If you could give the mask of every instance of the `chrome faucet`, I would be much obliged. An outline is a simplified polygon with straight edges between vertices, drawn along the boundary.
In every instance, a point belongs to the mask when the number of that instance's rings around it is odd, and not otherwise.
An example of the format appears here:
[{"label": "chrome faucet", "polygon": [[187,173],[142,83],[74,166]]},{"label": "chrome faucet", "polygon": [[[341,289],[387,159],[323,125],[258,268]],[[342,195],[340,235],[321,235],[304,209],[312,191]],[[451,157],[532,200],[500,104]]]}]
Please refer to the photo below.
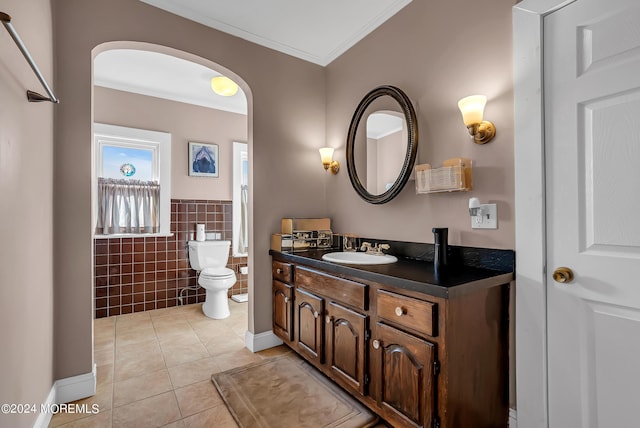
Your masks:
[{"label": "chrome faucet", "polygon": [[372,244],[368,242],[363,242],[360,248],[360,250],[368,254],[379,255],[384,255],[383,250],[387,250],[391,247],[390,246],[389,244],[374,244],[374,246],[372,246]]}]

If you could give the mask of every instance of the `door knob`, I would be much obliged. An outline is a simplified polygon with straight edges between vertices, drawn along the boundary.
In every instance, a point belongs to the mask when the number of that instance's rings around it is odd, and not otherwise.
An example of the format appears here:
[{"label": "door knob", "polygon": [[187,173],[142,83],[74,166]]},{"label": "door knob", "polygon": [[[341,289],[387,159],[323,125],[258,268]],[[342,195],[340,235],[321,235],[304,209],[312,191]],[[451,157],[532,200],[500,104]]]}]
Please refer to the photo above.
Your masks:
[{"label": "door knob", "polygon": [[375,349],[379,349],[380,347],[380,341],[378,340],[373,340],[372,343],[373,348]]},{"label": "door knob", "polygon": [[554,270],[553,274],[553,278],[556,282],[564,284],[564,283],[568,283],[572,281],[574,277],[572,270],[566,267],[559,267]]}]

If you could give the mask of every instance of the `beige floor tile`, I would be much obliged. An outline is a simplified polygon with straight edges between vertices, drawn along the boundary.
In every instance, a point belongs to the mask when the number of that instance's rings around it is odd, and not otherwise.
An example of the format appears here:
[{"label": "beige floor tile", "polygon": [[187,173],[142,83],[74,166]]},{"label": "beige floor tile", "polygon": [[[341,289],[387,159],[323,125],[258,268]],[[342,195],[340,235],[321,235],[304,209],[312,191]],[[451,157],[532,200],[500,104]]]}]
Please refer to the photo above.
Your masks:
[{"label": "beige floor tile", "polygon": [[166,367],[162,354],[158,353],[153,353],[149,354],[134,354],[116,360],[114,372],[114,379],[116,382],[139,376],[147,373],[165,369]]},{"label": "beige floor tile", "polygon": [[237,334],[236,335],[244,340],[244,338],[248,329],[248,327],[246,323],[243,325],[235,325],[231,327],[233,332]]},{"label": "beige floor tile", "polygon": [[222,404],[183,419],[186,428],[209,428],[213,427],[218,428],[237,428],[238,426],[225,405]]},{"label": "beige floor tile", "polygon": [[193,330],[203,344],[205,344],[212,338],[220,334],[217,332],[215,327],[201,324],[197,324],[192,326]]},{"label": "beige floor tile", "polygon": [[134,344],[151,340],[156,338],[155,333],[153,327],[145,327],[143,328],[133,328],[127,329],[123,331],[118,331],[116,338],[116,347],[119,346]]},{"label": "beige floor tile", "polygon": [[224,320],[213,320],[202,313],[201,304],[196,304],[98,319],[94,321],[94,349],[98,372],[98,393],[85,401],[99,404],[100,411],[98,415],[67,414],[55,415],[50,426],[85,427],[135,427],[164,426],[170,428],[199,427],[237,427],[210,380],[212,374],[266,358],[273,353],[265,351],[259,356],[244,349],[244,334],[246,330],[248,305],[230,302],[231,316]]},{"label": "beige floor tile", "polygon": [[209,324],[209,325],[198,323],[193,329],[196,334],[204,344],[215,341],[224,341],[230,338],[237,338],[237,334],[230,328],[224,325],[218,324]]},{"label": "beige floor tile", "polygon": [[198,343],[201,343],[201,341],[194,331],[189,327],[188,328],[184,328],[179,332],[172,334],[167,335],[161,334],[157,335],[161,347],[168,345],[186,345]]},{"label": "beige floor tile", "polygon": [[114,367],[114,363],[109,364],[97,365],[97,385],[105,385],[113,383]]},{"label": "beige floor tile", "polygon": [[213,384],[210,380],[206,380],[181,388],[175,390],[176,396],[181,413],[185,417],[201,412],[207,409],[223,403],[221,397]]},{"label": "beige floor tile", "polygon": [[225,337],[222,341],[220,338],[212,338],[205,346],[210,355],[215,356],[226,353],[237,351],[241,351],[245,346],[244,340],[242,340],[239,336],[234,335],[229,337]]},{"label": "beige floor tile", "polygon": [[116,334],[120,334],[126,331],[131,330],[138,330],[151,329],[153,328],[153,324],[150,318],[143,318],[141,319],[135,319],[118,321],[116,325]]},{"label": "beige floor tile", "polygon": [[139,376],[120,381],[114,383],[113,390],[113,407],[118,407],[127,404],[172,390],[173,386],[170,380],[167,369],[157,371],[143,374]]},{"label": "beige floor tile", "polygon": [[107,335],[102,334],[102,335],[94,335],[94,350],[97,351],[109,351],[110,349],[112,352],[115,345],[115,334]]},{"label": "beige floor tile", "polygon": [[120,344],[116,346],[115,353],[115,361],[135,355],[146,355],[155,353],[160,354],[161,352],[160,346],[158,341],[156,337],[143,341],[134,343],[124,344]]},{"label": "beige floor tile", "polygon": [[216,356],[216,362],[219,366],[221,371],[225,371],[252,363],[262,361],[263,359],[257,355],[245,348],[241,350],[222,354]]},{"label": "beige floor tile", "polygon": [[114,340],[116,331],[113,325],[107,328],[103,327],[99,327],[95,325],[95,321],[94,324],[94,339],[107,340],[109,339]]},{"label": "beige floor tile", "polygon": [[94,348],[94,356],[95,362],[98,366],[108,364],[113,364],[115,359],[115,345],[113,348],[100,350]]},{"label": "beige floor tile", "polygon": [[173,320],[169,323],[162,323],[154,326],[155,333],[159,340],[170,340],[174,336],[182,336],[185,332],[192,331],[191,325],[186,321],[182,319],[177,320]]},{"label": "beige floor tile", "polygon": [[94,319],[93,322],[94,330],[94,334],[99,334],[111,332],[112,334],[116,332],[115,331],[116,317],[107,317],[103,318]]},{"label": "beige floor tile", "polygon": [[220,320],[206,319],[208,320],[194,321],[196,322],[190,321],[191,326],[193,330],[203,342],[209,341],[212,337],[230,335],[236,335],[231,328],[224,324]]},{"label": "beige floor tile", "polygon": [[180,307],[174,306],[175,307],[171,307],[153,310],[152,311],[148,311],[151,318],[154,319],[169,316],[173,316],[173,315],[181,313]]},{"label": "beige floor tile", "polygon": [[[102,411],[94,415],[88,416],[59,426],[59,428],[112,428],[112,414],[110,409],[105,411]],[[48,426],[53,427],[53,424]]]},{"label": "beige floor tile", "polygon": [[185,319],[190,320],[212,319],[207,317],[206,317],[202,311],[202,304],[193,304],[188,307],[184,307],[187,308],[182,312]]},{"label": "beige floor tile", "polygon": [[184,345],[176,344],[178,345],[171,344],[163,346],[163,355],[167,367],[177,366],[188,362],[202,359],[210,356],[207,350],[200,342]]},{"label": "beige floor tile", "polygon": [[220,372],[219,366],[216,362],[214,356],[171,367],[168,370],[174,388],[178,388],[201,381],[210,380],[212,374]]},{"label": "beige floor tile", "polygon": [[284,345],[274,347],[255,353],[258,355],[263,358],[270,358],[283,355],[288,353],[293,352],[288,346]]},{"label": "beige floor tile", "polygon": [[145,311],[143,312],[137,312],[129,314],[122,315],[116,316],[116,325],[126,323],[130,323],[134,324],[139,321],[148,320],[150,319],[150,311]]},{"label": "beige floor tile", "polygon": [[165,425],[181,419],[180,411],[173,391],[165,393],[148,398],[123,406],[114,408],[112,416],[114,428],[144,427],[155,427]]}]

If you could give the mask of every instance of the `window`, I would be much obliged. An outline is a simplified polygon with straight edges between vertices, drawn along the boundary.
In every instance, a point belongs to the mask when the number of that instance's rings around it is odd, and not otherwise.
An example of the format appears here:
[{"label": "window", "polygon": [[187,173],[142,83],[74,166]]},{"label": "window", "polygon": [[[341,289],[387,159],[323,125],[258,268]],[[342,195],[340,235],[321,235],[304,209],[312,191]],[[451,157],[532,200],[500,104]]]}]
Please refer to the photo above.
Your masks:
[{"label": "window", "polygon": [[171,135],[166,133],[101,124],[94,124],[94,221],[96,235],[107,235],[170,234]]},{"label": "window", "polygon": [[248,187],[249,183],[248,176],[248,162],[247,143],[233,142],[233,199],[232,203],[233,223],[233,256],[246,256],[248,252]]}]

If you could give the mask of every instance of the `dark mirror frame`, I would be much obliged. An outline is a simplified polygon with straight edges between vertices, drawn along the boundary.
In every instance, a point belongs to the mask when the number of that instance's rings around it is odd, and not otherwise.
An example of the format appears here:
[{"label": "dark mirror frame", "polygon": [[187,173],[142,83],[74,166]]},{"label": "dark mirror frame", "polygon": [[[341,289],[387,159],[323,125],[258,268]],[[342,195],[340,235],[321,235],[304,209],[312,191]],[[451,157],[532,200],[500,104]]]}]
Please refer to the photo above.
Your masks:
[{"label": "dark mirror frame", "polygon": [[[347,139],[347,148],[346,152],[349,177],[354,188],[361,198],[372,204],[382,204],[391,201],[402,191],[411,174],[416,158],[418,142],[418,131],[416,113],[408,96],[399,88],[387,84],[376,88],[367,93],[357,107],[350,124]],[[357,174],[354,156],[354,147],[356,134],[360,121],[368,106],[376,99],[383,96],[390,96],[396,100],[403,111],[407,127],[408,140],[404,163],[401,170],[392,187],[383,193],[378,195],[371,194],[362,184]]]}]

